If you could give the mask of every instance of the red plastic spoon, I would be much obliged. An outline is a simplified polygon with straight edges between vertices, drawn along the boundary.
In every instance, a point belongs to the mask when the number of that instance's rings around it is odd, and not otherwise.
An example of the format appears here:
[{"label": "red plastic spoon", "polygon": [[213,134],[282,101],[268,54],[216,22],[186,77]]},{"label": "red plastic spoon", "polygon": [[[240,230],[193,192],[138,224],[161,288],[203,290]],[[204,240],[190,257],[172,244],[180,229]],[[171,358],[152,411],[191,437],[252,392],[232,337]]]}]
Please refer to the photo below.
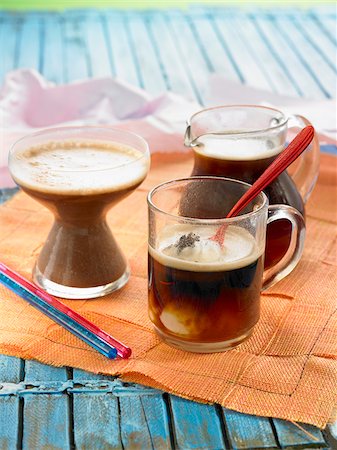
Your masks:
[{"label": "red plastic spoon", "polygon": [[[314,136],[315,131],[313,127],[309,125],[300,131],[287,147],[273,162],[262,174],[234,206],[227,215],[226,218],[235,217],[246,206],[267,186],[276,178],[292,163],[293,163],[308,146],[311,142]],[[221,247],[223,245],[227,223],[221,225],[215,234],[210,239],[218,242]]]}]

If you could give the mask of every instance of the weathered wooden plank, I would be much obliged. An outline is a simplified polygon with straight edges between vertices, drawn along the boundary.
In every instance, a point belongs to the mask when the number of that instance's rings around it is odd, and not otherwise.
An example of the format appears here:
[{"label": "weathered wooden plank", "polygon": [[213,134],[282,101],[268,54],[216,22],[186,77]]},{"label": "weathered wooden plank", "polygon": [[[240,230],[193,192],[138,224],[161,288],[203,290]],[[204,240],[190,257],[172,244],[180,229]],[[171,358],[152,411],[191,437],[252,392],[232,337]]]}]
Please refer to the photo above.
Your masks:
[{"label": "weathered wooden plank", "polygon": [[51,381],[65,381],[68,379],[66,369],[64,368],[55,367],[43,364],[35,361],[27,360],[25,363],[25,376],[24,380],[26,383],[31,382],[48,380]]},{"label": "weathered wooden plank", "polygon": [[335,73],[327,63],[324,57],[318,52],[310,44],[297,28],[292,18],[285,15],[278,14],[275,18],[275,23],[279,30],[283,33],[285,40],[287,40],[294,50],[298,58],[303,64],[308,72],[320,88],[323,94],[327,97],[334,97],[336,88],[335,85],[336,82]]},{"label": "weathered wooden plank", "polygon": [[[67,394],[25,394],[23,398],[24,403],[23,412],[23,430],[22,443],[23,449],[53,448],[60,449],[69,448],[70,442],[69,424],[70,424],[69,398]],[[40,381],[42,384],[44,380],[63,381],[67,381],[67,373],[65,368],[60,368],[49,366],[33,361],[26,361],[25,372],[25,383]]]},{"label": "weathered wooden plank", "polygon": [[182,95],[190,99],[195,99],[196,97],[193,87],[187,73],[181,60],[180,55],[171,34],[168,29],[167,23],[165,20],[162,12],[152,12],[151,14],[147,14],[144,19],[147,24],[147,29],[153,45],[156,50],[157,57],[160,61],[161,70],[169,90]]},{"label": "weathered wooden plank", "polygon": [[73,369],[73,380],[77,381],[80,380],[111,380],[111,377],[102,375],[100,374],[96,374],[82,370],[78,369]]},{"label": "weathered wooden plank", "polygon": [[0,399],[0,450],[9,450],[17,448],[17,444],[19,432],[19,426],[20,422],[19,417],[19,398],[12,396],[2,396]]},{"label": "weathered wooden plank", "polygon": [[146,23],[144,20],[144,14],[136,13],[126,13],[126,25],[129,35],[130,43],[138,73],[140,74],[141,84],[147,91],[154,95],[158,95],[166,91],[168,87],[160,67],[160,61],[147,31]]},{"label": "weathered wooden plank", "polygon": [[[336,45],[334,45],[324,31],[310,15],[306,14],[302,14],[299,12],[295,17],[294,21],[296,26],[305,37],[308,42],[314,47],[317,52],[321,53],[332,70],[336,72]],[[336,25],[335,23],[335,32],[337,35]]]},{"label": "weathered wooden plank", "polygon": [[0,204],[3,203],[8,200],[16,193],[19,191],[19,188],[2,188],[4,189],[0,189]]},{"label": "weathered wooden plank", "polygon": [[[74,440],[76,448],[92,450],[109,448],[114,449],[122,449],[119,425],[119,412],[118,399],[111,393],[102,392],[84,393],[74,391],[73,395],[73,411],[74,433]],[[87,372],[77,369],[73,369],[73,379],[76,386],[76,381],[91,380],[111,380],[112,377]]]},{"label": "weathered wooden plank", "polygon": [[321,99],[326,97],[311,75],[307,70],[306,66],[302,62],[297,56],[297,53],[278,27],[275,21],[275,16],[268,13],[251,13],[250,15],[258,31],[267,44],[271,49],[275,57],[293,85],[301,96],[308,97],[315,99]]},{"label": "weathered wooden plank", "polygon": [[[22,418],[21,415],[20,401],[18,396],[0,396],[0,449],[7,449],[9,450],[17,447],[17,442],[19,434],[19,429]],[[24,362],[18,358],[2,355],[0,355],[0,383],[20,383],[23,372]]]},{"label": "weathered wooden plank", "polygon": [[165,19],[174,41],[180,57],[181,63],[185,70],[193,87],[193,90],[199,103],[203,104],[203,92],[206,88],[209,77],[210,71],[206,61],[194,37],[193,32],[186,19],[183,13],[179,11],[165,11]]},{"label": "weathered wooden plank", "polygon": [[322,17],[320,13],[318,12],[315,11],[311,12],[313,20],[317,23],[318,28],[324,32],[327,37],[333,44],[337,45],[337,37],[336,22],[336,18],[330,18]]},{"label": "weathered wooden plank", "polygon": [[64,53],[61,20],[60,13],[48,13],[43,16],[43,43],[41,63],[41,70],[43,74],[47,79],[56,83],[62,83],[65,81],[64,74],[65,70],[64,65]]},{"label": "weathered wooden plank", "polygon": [[3,80],[8,71],[12,70],[17,67],[17,63],[18,51],[17,51],[22,25],[22,20],[20,15],[16,14],[4,13],[0,13],[0,47],[1,51],[0,64],[0,84]]},{"label": "weathered wooden plank", "polygon": [[217,28],[213,26],[213,21],[208,9],[207,8],[201,9],[200,8],[193,14],[188,14],[187,19],[193,32],[195,38],[201,50],[211,72],[220,73],[224,75],[229,79],[238,81],[242,81],[240,71],[234,60],[229,49],[224,45],[224,41],[220,38],[217,32]]},{"label": "weathered wooden plank", "polygon": [[42,22],[41,15],[34,13],[27,13],[22,16],[22,23],[20,37],[18,47],[17,66],[20,68],[33,68],[39,71],[41,70],[42,42]]},{"label": "weathered wooden plank", "polygon": [[18,358],[4,355],[0,355],[0,382],[13,383],[19,383],[21,380],[23,362]]},{"label": "weathered wooden plank", "polygon": [[112,393],[73,393],[73,400],[74,436],[75,448],[92,450],[109,448],[114,449],[122,449],[120,436],[119,423],[118,400]]},{"label": "weathered wooden plank", "polygon": [[248,15],[240,14],[233,17],[233,25],[238,31],[247,48],[263,71],[265,77],[274,91],[280,94],[298,97],[300,93],[288,75],[288,71],[285,71],[283,66],[274,51],[268,40],[264,38],[254,24],[254,22]]},{"label": "weathered wooden plank", "polygon": [[131,48],[128,33],[125,24],[125,15],[123,12],[109,11],[104,16],[103,21],[105,21],[112,58],[114,62],[115,74],[117,77],[134,85],[141,86],[141,82],[140,75],[137,70]]},{"label": "weathered wooden plank", "polygon": [[83,29],[86,34],[86,39],[92,75],[96,77],[100,77],[111,76],[114,72],[114,67],[110,52],[109,43],[107,39],[104,23],[102,20],[102,13],[91,11],[85,15],[84,25]]},{"label": "weathered wooden plank", "polygon": [[165,404],[161,395],[138,396],[131,393],[131,395],[125,394],[119,398],[120,408],[120,422],[122,443],[124,449],[132,449],[136,448],[147,449],[171,449],[168,423],[168,419]]},{"label": "weathered wooden plank", "polygon": [[231,450],[242,449],[273,448],[277,448],[277,445],[269,419],[240,413],[223,408],[223,412]]},{"label": "weathered wooden plank", "polygon": [[246,83],[253,86],[268,90],[273,90],[270,82],[266,77],[261,67],[261,65],[253,54],[250,48],[248,48],[239,31],[235,25],[234,25],[232,16],[227,14],[222,10],[218,13],[213,13],[214,24],[218,31],[219,35],[227,47],[230,48],[234,60],[239,68],[243,78]]},{"label": "weathered wooden plank", "polygon": [[79,11],[69,12],[69,10],[66,14],[62,14],[61,20],[63,35],[65,73],[64,77],[65,81],[72,81],[89,77],[92,75],[92,69],[90,65],[90,59],[84,29],[84,22],[85,16],[83,12]]},{"label": "weathered wooden plank", "polygon": [[212,450],[226,448],[221,428],[220,421],[215,406],[197,403],[174,396],[170,396],[171,405],[175,432],[175,437],[177,448],[182,450],[193,449],[203,449]]},{"label": "weathered wooden plank", "polygon": [[22,447],[27,450],[34,449],[48,448],[59,449],[67,449],[70,447],[69,430],[69,411],[67,405],[67,396],[64,394],[43,394],[39,395],[29,394],[24,396],[24,415],[23,432]]},{"label": "weathered wooden plank", "polygon": [[307,424],[299,424],[304,430],[304,431],[293,423],[278,419],[272,419],[277,433],[277,437],[281,447],[291,447],[297,445],[307,445],[308,447],[312,445],[324,447],[327,446],[322,433],[318,428]]}]

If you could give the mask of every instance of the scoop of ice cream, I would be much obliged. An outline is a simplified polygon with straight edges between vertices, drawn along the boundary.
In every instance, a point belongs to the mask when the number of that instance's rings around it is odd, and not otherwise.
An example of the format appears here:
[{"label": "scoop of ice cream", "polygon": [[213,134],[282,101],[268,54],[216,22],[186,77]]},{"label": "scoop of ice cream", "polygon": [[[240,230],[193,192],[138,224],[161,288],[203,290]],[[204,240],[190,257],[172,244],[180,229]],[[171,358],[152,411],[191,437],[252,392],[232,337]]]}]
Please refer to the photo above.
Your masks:
[{"label": "scoop of ice cream", "polygon": [[163,253],[169,256],[184,260],[198,262],[203,263],[220,261],[223,257],[221,248],[217,242],[212,241],[208,239],[203,238],[194,242],[193,244],[182,247],[176,244],[172,244],[162,250]]},{"label": "scoop of ice cream", "polygon": [[182,270],[201,271],[207,271],[232,270],[248,265],[256,260],[260,255],[264,249],[262,239],[259,248],[254,237],[247,229],[231,225],[226,228],[225,240],[222,246],[217,242],[212,239],[218,229],[219,225],[195,227],[189,224],[176,224],[165,226],[158,237],[158,247],[154,250],[150,245],[149,250],[153,257],[165,266],[172,267]]}]

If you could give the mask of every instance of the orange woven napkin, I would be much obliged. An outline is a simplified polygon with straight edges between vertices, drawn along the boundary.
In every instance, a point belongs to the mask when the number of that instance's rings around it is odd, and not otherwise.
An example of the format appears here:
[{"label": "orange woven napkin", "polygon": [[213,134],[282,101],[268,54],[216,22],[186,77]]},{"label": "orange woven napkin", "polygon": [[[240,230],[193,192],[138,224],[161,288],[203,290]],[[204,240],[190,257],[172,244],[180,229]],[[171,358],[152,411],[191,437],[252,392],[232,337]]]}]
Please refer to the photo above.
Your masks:
[{"label": "orange woven napkin", "polygon": [[[114,375],[119,374],[125,380],[141,383],[198,401],[216,402],[228,408],[247,413],[310,423],[322,427],[336,417],[337,392],[336,279],[336,164],[337,158],[323,154],[319,181],[307,208],[307,235],[305,251],[302,260],[294,272],[262,295],[262,314],[253,336],[238,348],[224,353],[205,355],[188,353],[168,347],[155,336],[147,314],[147,216],[146,195],[149,188],[166,179],[189,175],[193,161],[190,156],[162,155],[154,158],[150,175],[140,188],[110,212],[109,222],[114,233],[130,262],[133,275],[125,288],[104,298],[93,300],[64,302],[133,348],[131,360],[110,361],[93,350],[2,286],[0,286],[0,352],[59,366],[67,365],[90,371]],[[0,260],[29,279],[36,258],[51,225],[52,217],[49,212],[21,192],[0,208]]]}]

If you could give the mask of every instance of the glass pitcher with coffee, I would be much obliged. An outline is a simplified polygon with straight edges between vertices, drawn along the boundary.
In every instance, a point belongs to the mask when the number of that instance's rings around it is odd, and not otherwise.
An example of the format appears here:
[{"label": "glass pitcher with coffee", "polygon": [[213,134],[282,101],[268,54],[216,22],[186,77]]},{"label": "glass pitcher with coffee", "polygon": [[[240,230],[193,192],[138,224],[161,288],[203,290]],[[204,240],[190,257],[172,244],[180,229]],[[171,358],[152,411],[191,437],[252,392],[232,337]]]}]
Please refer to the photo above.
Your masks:
[{"label": "glass pitcher with coffee", "polygon": [[[194,166],[192,176],[206,175],[223,176],[241,180],[252,184],[271,163],[285,147],[289,128],[301,128],[310,124],[308,120],[301,116],[294,116],[288,117],[282,112],[272,108],[250,105],[233,105],[216,107],[199,111],[190,118],[185,135],[185,145],[191,147],[194,152]],[[305,152],[297,163],[291,177],[285,170],[265,191],[271,204],[283,204],[292,206],[296,209],[305,217],[305,204],[316,182],[319,169],[319,144],[316,135],[313,142]],[[291,238],[291,224],[287,219],[268,224],[267,232],[265,262],[265,268],[268,268],[282,259],[289,247]]]}]

